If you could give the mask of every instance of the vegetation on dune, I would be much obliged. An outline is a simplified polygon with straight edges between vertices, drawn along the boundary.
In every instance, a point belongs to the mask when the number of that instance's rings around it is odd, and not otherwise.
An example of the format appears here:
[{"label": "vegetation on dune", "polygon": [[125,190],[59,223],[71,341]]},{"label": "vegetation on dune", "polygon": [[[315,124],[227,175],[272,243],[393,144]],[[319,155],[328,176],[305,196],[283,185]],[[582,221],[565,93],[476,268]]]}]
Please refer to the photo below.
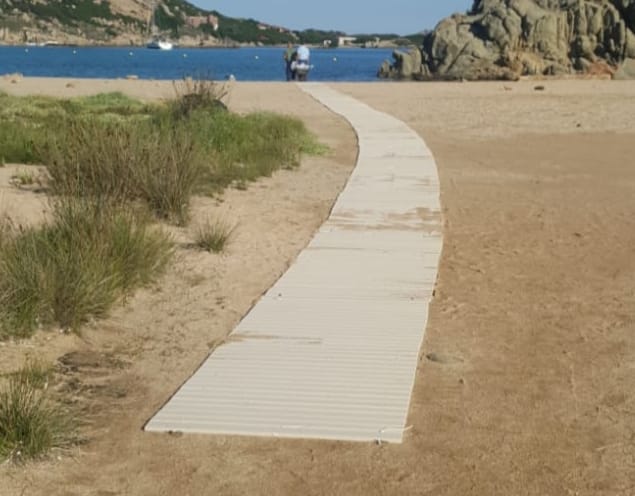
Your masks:
[{"label": "vegetation on dune", "polygon": [[76,440],[73,423],[67,411],[49,397],[47,393],[50,371],[40,364],[32,362],[16,373],[11,375],[0,390],[0,462],[7,460],[16,463],[45,456],[52,450],[69,448]]},{"label": "vegetation on dune", "polygon": [[172,245],[167,235],[149,225],[147,218],[132,210],[106,203],[72,198],[59,199],[52,212],[52,219],[41,226],[14,231],[4,232],[0,246],[0,331],[6,336],[28,336],[40,326],[56,325],[62,328],[76,330],[87,321],[106,315],[114,303],[133,290],[154,280],[164,269],[172,253]]},{"label": "vegetation on dune", "polygon": [[190,198],[203,173],[204,158],[194,136],[189,131],[189,126],[160,119],[121,122],[69,117],[61,128],[42,148],[41,156],[50,176],[49,186],[54,194],[121,202],[141,200],[159,217],[169,219],[181,224],[187,220]]},{"label": "vegetation on dune", "polygon": [[52,127],[57,120],[68,115],[79,115],[99,117],[103,118],[105,113],[107,120],[112,116],[118,116],[122,118],[145,116],[157,109],[157,105],[144,103],[129,97],[119,92],[112,92],[71,99],[60,99],[44,96],[13,97],[0,92],[0,119],[4,121],[37,124],[43,127]]},{"label": "vegetation on dune", "polygon": [[[117,93],[66,100],[37,97],[16,98],[0,93],[0,156],[6,162],[43,164],[46,169],[41,185],[52,195],[52,211],[48,220],[40,226],[16,229],[6,219],[0,223],[0,337],[29,336],[39,327],[54,326],[76,330],[88,321],[106,315],[114,303],[159,276],[172,256],[172,245],[168,237],[152,225],[152,216],[181,224],[187,223],[191,198],[195,193],[215,194],[231,184],[244,189],[249,181],[272,174],[276,169],[298,166],[302,153],[319,154],[325,150],[297,119],[263,112],[242,116],[229,112],[220,100],[226,96],[226,87],[210,81],[186,81],[174,100],[163,104],[146,104]],[[194,234],[195,244],[209,251],[222,251],[234,228],[219,222],[209,222]]]},{"label": "vegetation on dune", "polygon": [[44,160],[41,153],[45,145],[54,135],[62,130],[60,123],[72,116],[98,119],[102,121],[126,121],[145,118],[156,109],[156,105],[145,104],[119,93],[110,93],[67,100],[41,96],[15,97],[0,92],[0,162],[9,162],[27,164],[42,164]]},{"label": "vegetation on dune", "polygon": [[232,184],[242,185],[281,168],[289,168],[298,164],[301,154],[320,154],[325,150],[306,129],[301,120],[270,113],[258,113],[242,116],[228,112],[221,101],[226,95],[225,87],[211,81],[184,83],[177,98],[165,105],[145,104],[118,93],[113,93],[68,100],[34,97],[18,98],[0,94],[0,126],[5,132],[0,135],[0,157],[6,162],[47,165],[52,180],[50,186],[55,193],[107,196],[114,196],[119,199],[141,199],[146,201],[159,216],[182,222],[186,219],[189,197],[196,192],[216,192]]},{"label": "vegetation on dune", "polygon": [[206,170],[206,180],[203,186],[215,191],[234,184],[244,187],[247,183],[255,180],[262,176],[269,176],[276,170],[282,168],[292,168],[298,165],[302,153],[318,154],[322,150],[317,146],[313,137],[309,134],[301,121],[269,113],[255,113],[243,117],[228,113],[222,113],[212,120],[201,119],[200,115],[194,116],[193,120],[198,122],[194,128],[204,142],[206,151],[212,159],[212,166]]},{"label": "vegetation on dune", "polygon": [[120,92],[111,92],[76,98],[71,100],[62,101],[65,110],[69,113],[84,115],[99,116],[103,118],[106,116],[116,116],[122,118],[126,118],[144,116],[156,110],[157,104],[148,104],[132,98]]},{"label": "vegetation on dune", "polygon": [[36,150],[36,143],[40,142],[41,136],[40,131],[34,126],[30,124],[22,122],[16,122],[0,121],[0,164],[11,162],[26,164],[33,164],[38,162],[38,156]]}]

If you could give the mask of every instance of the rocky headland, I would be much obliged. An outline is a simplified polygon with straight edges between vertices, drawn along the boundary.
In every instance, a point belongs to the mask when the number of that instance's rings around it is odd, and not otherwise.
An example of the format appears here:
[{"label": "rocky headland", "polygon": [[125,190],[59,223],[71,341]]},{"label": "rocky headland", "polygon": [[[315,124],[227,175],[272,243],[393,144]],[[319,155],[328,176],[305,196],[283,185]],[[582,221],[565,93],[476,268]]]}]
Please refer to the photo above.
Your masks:
[{"label": "rocky headland", "polygon": [[635,0],[476,0],[467,14],[456,14],[441,21],[436,28],[425,36],[423,45],[406,50],[395,50],[392,61],[385,61],[379,71],[379,77],[399,79],[442,80],[479,80],[498,79],[515,80],[522,76],[565,76],[575,74],[608,75],[619,78],[635,78]]}]

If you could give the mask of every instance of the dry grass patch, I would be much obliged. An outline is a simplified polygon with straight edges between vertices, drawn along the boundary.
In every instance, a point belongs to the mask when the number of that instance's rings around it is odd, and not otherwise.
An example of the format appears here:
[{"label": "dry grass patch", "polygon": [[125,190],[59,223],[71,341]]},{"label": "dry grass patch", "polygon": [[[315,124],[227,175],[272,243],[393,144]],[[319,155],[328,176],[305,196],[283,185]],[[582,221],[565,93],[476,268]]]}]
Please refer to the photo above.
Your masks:
[{"label": "dry grass patch", "polygon": [[206,221],[196,226],[193,233],[194,245],[201,249],[210,252],[218,253],[223,252],[237,227],[224,220],[220,219],[208,219]]}]

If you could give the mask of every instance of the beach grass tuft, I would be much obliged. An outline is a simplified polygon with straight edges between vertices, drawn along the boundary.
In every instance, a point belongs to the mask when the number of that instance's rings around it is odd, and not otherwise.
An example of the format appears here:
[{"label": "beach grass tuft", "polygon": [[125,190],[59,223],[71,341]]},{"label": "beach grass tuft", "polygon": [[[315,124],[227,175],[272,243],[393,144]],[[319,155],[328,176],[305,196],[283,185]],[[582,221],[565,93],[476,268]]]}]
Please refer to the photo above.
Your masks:
[{"label": "beach grass tuft", "polygon": [[37,389],[45,389],[48,387],[53,375],[53,371],[52,367],[45,365],[42,361],[35,359],[28,359],[26,363],[22,368],[15,372],[8,374],[9,378],[14,377],[19,381],[28,383]]},{"label": "beach grass tuft", "polygon": [[11,182],[17,186],[28,186],[32,185],[36,183],[37,179],[36,175],[31,171],[22,169],[15,174],[11,177]]},{"label": "beach grass tuft", "polygon": [[41,153],[50,177],[49,185],[54,194],[119,202],[142,201],[159,217],[183,224],[187,221],[191,196],[205,173],[205,158],[186,124],[165,121],[123,122],[105,122],[93,119],[79,118],[68,118],[63,131],[49,141]]},{"label": "beach grass tuft", "polygon": [[56,325],[64,329],[78,330],[81,325],[92,319],[105,316],[114,303],[137,288],[153,281],[164,269],[172,254],[172,244],[167,235],[149,225],[148,219],[132,210],[93,200],[67,198],[58,201],[53,210],[50,221],[41,226],[29,228],[4,235],[0,250],[0,333],[5,337],[28,337],[39,327]]},{"label": "beach grass tuft", "polygon": [[210,77],[196,77],[198,78],[185,77],[182,81],[173,83],[175,93],[175,97],[169,104],[173,115],[177,118],[186,118],[196,111],[216,112],[217,111],[227,111],[227,107],[226,103],[230,92],[229,87],[227,83],[215,81]]},{"label": "beach grass tuft", "polygon": [[59,404],[47,397],[48,376],[39,365],[27,364],[24,368],[9,377],[8,381],[0,391],[0,461],[8,461],[18,463],[43,457],[55,449],[68,449],[76,440],[71,415]]},{"label": "beach grass tuft", "polygon": [[220,219],[208,219],[194,228],[194,242],[197,247],[208,252],[219,253],[224,251],[234,232],[236,227],[228,222]]}]

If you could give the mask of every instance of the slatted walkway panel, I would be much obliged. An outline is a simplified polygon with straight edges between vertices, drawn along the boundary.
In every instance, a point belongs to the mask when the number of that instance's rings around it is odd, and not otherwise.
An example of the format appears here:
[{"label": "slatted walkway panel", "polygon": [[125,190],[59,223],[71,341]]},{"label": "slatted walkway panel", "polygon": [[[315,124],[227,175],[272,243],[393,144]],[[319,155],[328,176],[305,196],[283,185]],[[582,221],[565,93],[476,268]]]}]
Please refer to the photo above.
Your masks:
[{"label": "slatted walkway panel", "polygon": [[442,245],[438,176],[434,158],[421,138],[403,123],[325,85],[310,83],[301,87],[330,109],[348,119],[359,136],[359,160],[330,217],[284,275],[242,320],[225,344],[218,348],[145,427],[149,431],[176,431],[200,433],[349,440],[402,442],[419,353],[426,325],[429,305],[435,284]]}]

